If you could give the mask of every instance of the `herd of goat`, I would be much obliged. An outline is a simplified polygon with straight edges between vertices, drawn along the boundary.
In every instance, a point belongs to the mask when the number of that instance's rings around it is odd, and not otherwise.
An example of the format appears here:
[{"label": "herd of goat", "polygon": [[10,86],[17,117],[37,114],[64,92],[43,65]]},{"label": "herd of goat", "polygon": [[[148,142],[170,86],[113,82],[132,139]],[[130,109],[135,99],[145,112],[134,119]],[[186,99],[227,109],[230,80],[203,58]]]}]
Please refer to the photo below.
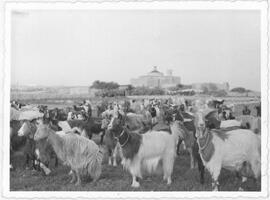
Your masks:
[{"label": "herd of goat", "polygon": [[[200,176],[200,183],[204,183],[205,167],[210,173],[213,180],[212,184],[215,191],[219,189],[218,177],[222,168],[236,172],[237,176],[242,177],[242,182],[246,182],[247,178],[252,178],[256,181],[260,178],[261,162],[261,134],[260,108],[256,106],[258,116],[251,116],[246,106],[242,116],[234,116],[234,105],[225,105],[224,101],[214,100],[203,100],[185,101],[174,103],[168,100],[149,100],[114,102],[108,104],[99,109],[97,116],[93,116],[91,102],[85,100],[82,105],[58,109],[60,108],[50,109],[45,105],[34,106],[21,104],[15,101],[11,101],[10,138],[11,166],[13,170],[12,159],[15,152],[23,152],[25,159],[25,166],[41,170],[47,175],[51,173],[49,167],[52,160],[57,167],[59,158],[61,163],[70,167],[71,183],[81,184],[81,177],[91,177],[94,182],[98,180],[101,173],[104,154],[108,152],[108,165],[117,166],[116,158],[118,154],[121,158],[121,163],[125,169],[129,171],[132,177],[132,187],[140,187],[139,178],[142,179],[144,172],[152,173],[161,167],[163,172],[163,178],[169,186],[172,182],[171,176],[173,172],[174,161],[182,143],[190,154],[190,167],[194,168],[197,163]],[[94,133],[100,136],[100,140],[97,144],[91,139]],[[238,190],[244,190],[241,186]]]}]

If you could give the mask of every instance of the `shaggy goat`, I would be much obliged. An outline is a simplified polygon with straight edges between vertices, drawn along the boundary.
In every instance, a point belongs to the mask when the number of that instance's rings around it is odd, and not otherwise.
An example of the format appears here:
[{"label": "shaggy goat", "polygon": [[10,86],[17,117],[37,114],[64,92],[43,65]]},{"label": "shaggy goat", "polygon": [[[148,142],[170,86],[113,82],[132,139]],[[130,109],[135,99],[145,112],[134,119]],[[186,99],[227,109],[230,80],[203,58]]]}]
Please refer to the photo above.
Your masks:
[{"label": "shaggy goat", "polygon": [[178,139],[179,136],[182,135],[182,130],[178,123],[180,122],[174,122],[170,127],[172,133],[165,131],[149,131],[143,134],[139,134],[135,132],[130,131],[125,128],[125,117],[121,115],[113,117],[108,127],[108,130],[111,130],[118,139],[121,147],[122,153],[122,163],[124,168],[128,169],[132,176],[132,187],[139,187],[140,185],[136,179],[138,177],[142,178],[142,170],[143,170],[149,173],[155,172],[161,159],[163,166],[163,179],[166,180],[168,185],[171,184],[171,175],[173,170],[173,166],[176,152],[175,152]]},{"label": "shaggy goat", "polygon": [[[22,122],[23,121],[12,120],[10,123],[10,154],[11,156],[10,157],[12,158],[15,152],[21,152],[23,155],[25,159],[25,163],[24,164],[27,169],[29,164],[30,164],[29,161],[32,161],[31,165],[34,169],[35,165],[35,162],[34,164],[35,158],[35,152],[34,154],[35,148],[35,142],[31,139],[25,136],[21,137],[18,134],[18,132],[21,126]],[[10,163],[10,167],[13,168],[13,167],[12,163]],[[13,160],[11,158],[10,162]]]},{"label": "shaggy goat", "polygon": [[184,126],[183,129],[186,134],[185,135],[186,137],[182,139],[181,137],[180,140],[179,140],[177,148],[177,152],[179,152],[179,147],[181,143],[182,140],[184,140],[186,147],[189,152],[190,156],[190,164],[191,168],[194,168],[196,163],[197,162],[200,175],[200,181],[203,185],[204,181],[204,177],[205,171],[199,152],[199,148],[198,145],[196,141],[196,128],[194,122],[194,117],[193,115],[189,113],[184,111],[178,110],[174,119],[182,121]]},{"label": "shaggy goat", "polygon": [[[127,113],[126,116],[126,120],[125,124],[128,129],[132,131],[136,131],[140,133],[142,133],[146,132],[146,131],[151,129],[151,120],[146,119],[143,115],[139,114],[131,113]],[[118,113],[119,115],[121,114],[119,113]]]},{"label": "shaggy goat", "polygon": [[199,147],[199,151],[203,162],[205,166],[209,171],[213,178],[213,182],[214,190],[218,190],[218,178],[220,174],[222,168],[224,168],[233,171],[240,172],[243,178],[242,177],[242,182],[247,179],[243,179],[252,176],[256,179],[259,178],[261,171],[261,144],[260,137],[250,130],[242,129],[237,128],[233,127],[225,129],[218,129],[208,130],[205,126],[204,117],[202,112],[198,112],[195,118],[195,122],[197,130],[196,133],[198,137],[197,142]]},{"label": "shaggy goat", "polygon": [[42,124],[39,125],[34,138],[36,141],[47,137],[49,143],[51,144],[57,156],[61,160],[66,164],[71,167],[72,171],[72,178],[71,183],[73,183],[77,180],[76,185],[81,185],[81,175],[92,178],[95,183],[99,177],[101,173],[101,165],[103,156],[103,152],[99,148],[94,142],[86,138],[73,133],[69,133],[64,136],[60,136],[56,134],[56,133],[46,125]]},{"label": "shaggy goat", "polygon": [[[131,113],[127,113],[126,116],[125,125],[130,131],[134,131],[141,134],[141,133],[145,133],[146,131],[150,130],[151,121],[147,121],[144,117],[143,115],[139,114]],[[121,157],[121,150],[120,153],[119,150],[119,143],[110,130],[106,130],[106,133],[104,139],[104,143],[108,151],[109,156],[108,160],[108,164],[110,165],[117,166],[116,158],[117,156],[118,151],[119,153]],[[167,126],[164,127],[164,124],[157,124],[157,125],[152,128],[152,129],[157,131],[162,130],[169,130],[169,127]],[[110,122],[110,120],[106,118],[102,120],[102,128],[107,129]],[[121,115],[119,111],[114,114],[118,115]]]},{"label": "shaggy goat", "polygon": [[119,143],[110,130],[107,130],[108,126],[110,122],[111,121],[107,118],[104,118],[102,121],[102,127],[105,131],[104,140],[104,144],[108,152],[108,165],[112,165],[113,162],[113,166],[117,166],[117,160],[116,160],[119,147]]},{"label": "shaggy goat", "polygon": [[97,121],[101,120],[99,119],[95,118],[90,118],[87,120],[78,120],[60,121],[58,122],[58,126],[59,126],[65,131],[69,130],[69,131],[75,128],[74,130],[77,130],[81,135],[91,139],[93,134],[100,134],[101,132],[100,144],[104,143],[103,142],[103,138],[105,134],[105,130],[102,127],[102,123]]},{"label": "shaggy goat", "polygon": [[112,132],[110,130],[106,130],[104,138],[104,143],[108,151],[108,165],[112,165],[113,163],[113,166],[117,166],[117,155],[119,148],[119,144],[117,140],[114,136]]},{"label": "shaggy goat", "polygon": [[44,139],[38,141],[34,141],[34,135],[37,129],[36,124],[34,121],[24,121],[23,125],[21,127],[18,132],[18,136],[24,137],[22,136],[24,136],[28,138],[28,140],[33,140],[31,141],[35,142],[35,158],[38,159],[34,161],[39,164],[39,165],[43,170],[46,175],[50,174],[52,172],[51,171],[48,167],[51,160],[54,159],[55,161],[55,166],[56,168],[58,164],[58,160],[56,155],[52,147],[47,141],[48,140]]},{"label": "shaggy goat", "polygon": [[236,119],[242,122],[242,127],[245,129],[249,129],[253,131],[253,132],[257,134],[261,134],[261,119],[260,117],[256,117],[249,115],[239,115],[241,116],[237,116]]}]

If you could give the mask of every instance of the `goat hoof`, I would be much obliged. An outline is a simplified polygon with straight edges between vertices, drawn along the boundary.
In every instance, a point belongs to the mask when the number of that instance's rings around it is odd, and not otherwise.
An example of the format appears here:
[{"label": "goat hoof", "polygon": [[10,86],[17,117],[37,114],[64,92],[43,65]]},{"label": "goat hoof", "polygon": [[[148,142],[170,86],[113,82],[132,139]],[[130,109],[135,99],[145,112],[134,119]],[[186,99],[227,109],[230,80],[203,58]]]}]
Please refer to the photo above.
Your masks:
[{"label": "goat hoof", "polygon": [[138,188],[140,186],[139,182],[133,182],[131,186],[134,188]]},{"label": "goat hoof", "polygon": [[45,172],[46,177],[47,176],[51,174],[51,171],[49,170]]},{"label": "goat hoof", "polygon": [[76,182],[75,186],[81,186],[81,182]]},{"label": "goat hoof", "polygon": [[243,191],[245,190],[241,187],[239,187],[238,191]]}]

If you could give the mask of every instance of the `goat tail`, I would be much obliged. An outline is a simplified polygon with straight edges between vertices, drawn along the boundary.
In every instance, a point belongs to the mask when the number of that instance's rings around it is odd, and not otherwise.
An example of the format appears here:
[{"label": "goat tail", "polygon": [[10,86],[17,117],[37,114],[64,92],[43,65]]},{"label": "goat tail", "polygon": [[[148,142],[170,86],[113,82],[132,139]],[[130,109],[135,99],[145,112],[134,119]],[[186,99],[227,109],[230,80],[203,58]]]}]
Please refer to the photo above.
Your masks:
[{"label": "goat tail", "polygon": [[87,166],[87,172],[88,176],[90,176],[93,180],[94,181],[98,180],[99,176],[100,177],[102,169],[102,165],[103,155],[104,154],[103,150],[99,150],[94,158],[90,160],[90,161]]},{"label": "goat tail", "polygon": [[145,170],[149,173],[151,174],[156,171],[160,160],[160,157],[155,157],[157,158],[151,158],[143,160],[142,166],[144,170]]}]

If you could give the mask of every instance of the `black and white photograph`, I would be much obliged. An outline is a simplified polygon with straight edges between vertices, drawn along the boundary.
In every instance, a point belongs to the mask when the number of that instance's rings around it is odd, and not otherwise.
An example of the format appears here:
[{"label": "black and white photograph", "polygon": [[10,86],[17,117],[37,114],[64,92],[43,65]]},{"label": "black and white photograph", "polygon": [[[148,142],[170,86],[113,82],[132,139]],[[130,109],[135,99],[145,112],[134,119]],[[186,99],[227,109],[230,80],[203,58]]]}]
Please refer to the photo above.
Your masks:
[{"label": "black and white photograph", "polygon": [[269,197],[269,129],[268,90],[269,86],[267,32],[267,1],[233,2],[187,2],[183,1],[161,2],[61,2],[21,2],[13,3],[7,1],[4,7],[4,21],[3,32],[4,44],[3,55],[4,55],[2,104],[3,108],[1,124],[3,144],[2,153],[2,197],[31,198],[41,198],[40,191],[48,193],[47,197],[122,198],[148,198],[219,197],[240,197],[265,198]]}]

